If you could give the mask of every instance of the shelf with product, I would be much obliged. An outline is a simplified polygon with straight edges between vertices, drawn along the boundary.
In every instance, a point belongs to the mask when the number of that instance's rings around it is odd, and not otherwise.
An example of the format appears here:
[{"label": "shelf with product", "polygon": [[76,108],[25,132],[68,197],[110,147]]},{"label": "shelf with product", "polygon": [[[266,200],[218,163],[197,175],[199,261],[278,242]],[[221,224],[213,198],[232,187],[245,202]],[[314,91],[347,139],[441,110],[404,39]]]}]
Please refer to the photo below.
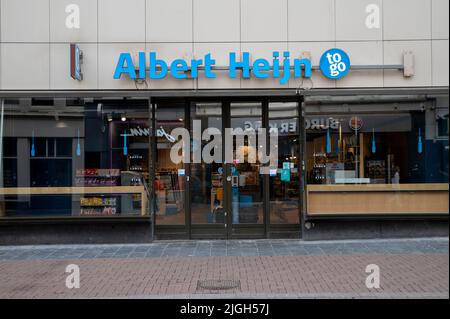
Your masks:
[{"label": "shelf with product", "polygon": [[80,216],[107,216],[116,215],[120,214],[120,210],[118,209],[118,205],[120,202],[120,197],[118,196],[91,195],[85,196],[80,198]]},{"label": "shelf with product", "polygon": [[[79,208],[79,216],[114,216],[120,214],[119,204],[120,200],[120,195],[115,196],[111,195],[106,196],[94,194],[95,195],[87,195],[80,197]],[[121,173],[119,169],[107,169],[92,168],[88,169],[77,169],[75,180],[76,186],[91,187],[108,186],[113,187],[120,186],[120,177]]]},{"label": "shelf with product", "polygon": [[95,196],[91,197],[82,197],[80,200],[80,205],[83,207],[95,207],[100,206],[98,207],[107,206],[116,206],[117,204],[117,198],[113,197],[102,197]]},{"label": "shelf with product", "polygon": [[80,216],[114,216],[118,215],[117,208],[115,207],[82,207],[80,211]]},{"label": "shelf with product", "polygon": [[[138,193],[134,193],[126,196],[121,196],[121,208],[122,212],[128,215],[138,215],[143,207],[142,206],[143,196],[148,196],[145,194]],[[145,190],[144,182],[147,183],[149,178],[148,174],[135,171],[131,171],[121,171],[121,185],[128,187],[143,187]]]},{"label": "shelf with product", "polygon": [[81,197],[80,202],[80,216],[107,216],[116,215],[118,212],[117,205],[118,199],[115,197],[91,196],[93,197]]},{"label": "shelf with product", "polygon": [[159,169],[155,177],[155,188],[157,200],[157,205],[158,209],[157,214],[161,216],[161,215],[168,216],[176,215],[183,210],[184,202],[185,185],[184,184],[183,177],[178,175],[178,171],[171,168],[167,167]]},{"label": "shelf with product", "polygon": [[75,185],[78,186],[90,187],[101,186],[120,186],[120,169],[102,169],[94,168],[92,169],[76,169]]}]

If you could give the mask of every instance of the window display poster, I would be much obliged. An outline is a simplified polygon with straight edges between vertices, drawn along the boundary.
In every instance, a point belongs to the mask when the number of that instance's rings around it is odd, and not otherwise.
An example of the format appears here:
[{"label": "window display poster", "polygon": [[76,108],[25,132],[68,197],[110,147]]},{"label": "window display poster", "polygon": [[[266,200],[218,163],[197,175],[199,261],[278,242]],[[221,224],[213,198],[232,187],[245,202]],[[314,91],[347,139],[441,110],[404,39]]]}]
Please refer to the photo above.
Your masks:
[{"label": "window display poster", "polygon": [[327,163],[326,166],[326,180],[327,184],[334,184],[336,183],[335,178],[336,180],[336,175],[345,171],[345,164],[343,163]]},{"label": "window display poster", "polygon": [[290,170],[288,169],[282,169],[281,174],[281,181],[288,182],[290,182]]}]

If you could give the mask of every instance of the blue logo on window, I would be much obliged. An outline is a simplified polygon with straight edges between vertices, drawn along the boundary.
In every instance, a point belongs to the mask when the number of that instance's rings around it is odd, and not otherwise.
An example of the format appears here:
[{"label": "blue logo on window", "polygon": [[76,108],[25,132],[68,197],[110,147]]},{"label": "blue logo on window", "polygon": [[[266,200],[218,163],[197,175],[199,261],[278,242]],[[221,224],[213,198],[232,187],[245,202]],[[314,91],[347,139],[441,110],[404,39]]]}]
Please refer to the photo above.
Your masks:
[{"label": "blue logo on window", "polygon": [[350,60],[349,56],[345,52],[340,49],[335,48],[327,51],[323,54],[320,60],[320,68],[324,76],[331,79],[339,79],[345,76],[348,72],[350,68]]}]

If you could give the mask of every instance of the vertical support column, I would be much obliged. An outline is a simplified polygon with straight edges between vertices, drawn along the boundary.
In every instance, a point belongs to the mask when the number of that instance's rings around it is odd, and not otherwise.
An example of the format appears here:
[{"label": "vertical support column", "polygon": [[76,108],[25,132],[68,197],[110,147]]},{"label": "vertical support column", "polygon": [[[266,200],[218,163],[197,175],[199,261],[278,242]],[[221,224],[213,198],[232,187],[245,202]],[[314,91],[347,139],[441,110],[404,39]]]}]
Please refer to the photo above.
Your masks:
[{"label": "vertical support column", "polygon": [[356,129],[354,129],[354,133],[353,131],[355,141],[354,146],[354,153],[355,171],[355,178],[359,178],[359,156],[358,149],[359,143],[358,134],[358,130]]},{"label": "vertical support column", "polygon": [[[223,176],[224,198],[224,207],[227,214],[225,221],[227,225],[226,233],[227,239],[231,239],[232,235],[233,223],[232,192],[232,183],[228,179],[232,174],[231,169],[232,163],[227,163],[225,160],[226,156],[225,139],[225,134],[222,137],[222,159],[224,171]],[[231,105],[229,99],[223,99],[222,102],[222,116],[223,120],[222,122],[222,126],[224,130],[231,127]]]},{"label": "vertical support column", "polygon": [[17,138],[17,177],[18,181],[17,186],[20,187],[31,187],[30,164],[30,140],[27,138]]},{"label": "vertical support column", "polygon": [[[74,187],[78,186],[76,182],[76,173],[77,169],[85,169],[84,165],[85,161],[84,158],[85,154],[84,149],[85,151],[85,134],[84,125],[81,127],[79,127],[80,131],[80,150],[81,148],[80,156],[77,155],[76,152],[78,141],[78,136],[72,139],[72,181],[71,185]],[[72,216],[77,216],[81,214],[81,203],[80,201],[84,194],[80,194],[72,193]]]},{"label": "vertical support column", "polygon": [[[270,174],[265,174],[262,176],[263,182],[263,209],[264,219],[263,217],[264,226],[265,238],[270,238]],[[266,151],[270,152],[269,115],[269,99],[265,98],[262,102],[262,123],[263,123],[262,127],[266,129]],[[258,143],[259,146],[259,140]]]},{"label": "vertical support column", "polygon": [[[186,176],[182,178],[185,180],[185,194],[184,198],[185,208],[185,228],[189,239],[191,239],[191,227],[192,223],[191,212],[191,176],[192,172],[191,171],[191,167],[190,163],[184,163],[184,167]],[[190,111],[194,104],[189,99],[185,99],[184,103],[185,105],[185,109],[184,124],[186,129],[191,133],[191,116]],[[191,144],[192,146],[192,135],[189,142],[189,146],[192,152]],[[191,155],[190,162],[192,161],[192,153]]]},{"label": "vertical support column", "polygon": [[155,237],[156,208],[155,178],[156,170],[156,126],[155,119],[156,105],[153,104],[151,97],[148,100],[149,121],[148,119],[149,131],[149,139],[148,141],[149,145],[148,152],[149,181],[148,190],[149,200],[147,203],[148,206],[152,230],[152,242]]},{"label": "vertical support column", "polygon": [[305,118],[305,109],[304,96],[299,95],[297,100],[299,111],[299,134],[300,152],[299,156],[300,162],[299,168],[300,172],[299,177],[300,196],[299,211],[299,217],[300,229],[301,233],[300,235],[302,238],[305,231],[305,222],[307,214],[307,210],[306,173],[306,141]]},{"label": "vertical support column", "polygon": [[360,136],[359,143],[360,148],[359,146],[360,151],[359,156],[359,176],[360,178],[364,178],[365,174],[365,169],[364,164],[365,166],[364,159],[365,154],[364,143],[364,133],[360,133],[359,136]]},{"label": "vertical support column", "polygon": [[[30,160],[31,160],[30,155],[30,138],[18,138],[17,141],[17,187],[32,187],[31,183]],[[26,202],[30,203],[31,199],[31,194],[22,194],[17,196],[20,202]]]},{"label": "vertical support column", "polygon": [[[0,113],[1,111],[0,118],[0,188],[4,188],[3,171],[3,139],[4,119],[4,99],[0,99],[1,108]],[[0,195],[0,217],[4,217],[6,213],[5,210],[5,206],[4,195]]]}]

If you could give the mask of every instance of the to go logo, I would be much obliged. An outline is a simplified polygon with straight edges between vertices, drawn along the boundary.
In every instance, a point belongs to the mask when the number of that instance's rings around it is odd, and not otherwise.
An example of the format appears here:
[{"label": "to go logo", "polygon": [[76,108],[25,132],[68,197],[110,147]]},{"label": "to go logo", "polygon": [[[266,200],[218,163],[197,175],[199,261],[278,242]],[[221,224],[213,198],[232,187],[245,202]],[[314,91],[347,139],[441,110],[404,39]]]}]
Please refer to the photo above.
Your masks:
[{"label": "to go logo", "polygon": [[325,77],[332,79],[339,79],[345,76],[348,72],[350,68],[350,60],[349,56],[345,52],[340,49],[335,48],[327,51],[323,54],[320,60],[320,67],[322,72]]}]

